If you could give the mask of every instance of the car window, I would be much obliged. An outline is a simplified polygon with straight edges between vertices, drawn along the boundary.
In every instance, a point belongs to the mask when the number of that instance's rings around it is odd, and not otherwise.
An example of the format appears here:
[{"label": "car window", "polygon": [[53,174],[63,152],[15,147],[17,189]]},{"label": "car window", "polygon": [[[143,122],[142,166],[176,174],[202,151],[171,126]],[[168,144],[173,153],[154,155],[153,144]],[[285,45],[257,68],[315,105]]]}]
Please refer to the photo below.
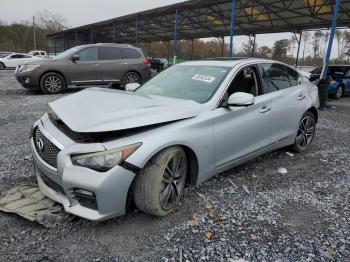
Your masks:
[{"label": "car window", "polygon": [[142,56],[141,55],[137,50],[129,48],[123,48],[121,49],[123,54],[124,59],[138,59]]},{"label": "car window", "polygon": [[45,52],[40,52],[42,53],[40,54],[45,56]]},{"label": "car window", "polygon": [[264,85],[264,94],[276,91],[285,89],[299,84],[299,75],[297,72],[290,68],[281,64],[275,63],[271,63],[267,64],[261,64],[260,66],[261,74]]},{"label": "car window", "polygon": [[87,48],[78,53],[78,54],[80,57],[80,61],[93,61],[97,60],[97,47],[89,47],[91,48]]},{"label": "car window", "polygon": [[33,56],[36,56],[40,55],[39,52],[35,52],[34,51]]},{"label": "car window", "polygon": [[330,66],[332,67],[328,67],[328,75],[341,77],[344,76],[347,70],[347,68],[346,67],[334,66]]},{"label": "car window", "polygon": [[16,59],[21,58],[21,55],[17,54],[15,54],[9,57],[12,59]]},{"label": "car window", "polygon": [[230,67],[195,65],[176,65],[168,69],[157,75],[135,91],[138,93],[168,97],[187,100],[192,100],[200,103],[204,103],[210,100],[210,99],[215,93],[218,88],[231,70]]},{"label": "car window", "polygon": [[234,93],[238,92],[242,92],[251,94],[255,96],[259,96],[258,82],[258,78],[257,73],[254,67],[250,66],[243,69],[239,72],[231,83],[227,91],[227,97],[231,96]]},{"label": "car window", "polygon": [[33,56],[27,55],[21,55],[21,58],[31,58]]},{"label": "car window", "polygon": [[350,69],[347,69],[349,70],[345,73],[344,78],[350,78]]},{"label": "car window", "polygon": [[121,51],[121,48],[113,47],[100,47],[98,48],[99,52],[99,60],[116,60],[123,59],[123,55]]}]

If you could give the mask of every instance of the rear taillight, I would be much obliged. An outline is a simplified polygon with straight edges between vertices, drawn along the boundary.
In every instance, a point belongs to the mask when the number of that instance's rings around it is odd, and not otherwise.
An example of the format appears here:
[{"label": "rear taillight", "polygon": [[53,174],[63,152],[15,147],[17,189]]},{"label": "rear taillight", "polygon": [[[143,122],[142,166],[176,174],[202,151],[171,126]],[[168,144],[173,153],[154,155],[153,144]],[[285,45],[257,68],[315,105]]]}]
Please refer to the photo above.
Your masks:
[{"label": "rear taillight", "polygon": [[151,66],[151,62],[149,60],[145,60],[144,62],[144,66],[145,65],[149,67]]}]

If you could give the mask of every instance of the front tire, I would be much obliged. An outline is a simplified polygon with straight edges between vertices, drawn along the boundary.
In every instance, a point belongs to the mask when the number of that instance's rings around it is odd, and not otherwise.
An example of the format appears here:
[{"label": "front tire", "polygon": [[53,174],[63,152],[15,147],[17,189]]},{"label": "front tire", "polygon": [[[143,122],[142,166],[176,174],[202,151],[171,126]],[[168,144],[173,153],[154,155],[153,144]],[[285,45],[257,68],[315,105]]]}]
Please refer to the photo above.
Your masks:
[{"label": "front tire", "polygon": [[315,116],[311,112],[307,111],[303,116],[300,121],[298,131],[295,140],[294,144],[292,146],[292,150],[298,153],[304,152],[309,146],[312,142],[314,138],[316,127],[316,121]]},{"label": "front tire", "polygon": [[63,77],[60,74],[52,72],[49,72],[42,77],[40,83],[40,87],[43,92],[47,94],[57,94],[63,91],[65,87],[65,81]]},{"label": "front tire", "polygon": [[187,162],[186,155],[182,148],[178,146],[174,146],[164,150],[157,154],[146,166],[137,177],[135,186],[134,197],[135,205],[142,211],[157,216],[165,216],[175,209],[182,195],[185,184],[187,172]]},{"label": "front tire", "polygon": [[4,70],[6,67],[1,61],[0,64],[0,70]]}]

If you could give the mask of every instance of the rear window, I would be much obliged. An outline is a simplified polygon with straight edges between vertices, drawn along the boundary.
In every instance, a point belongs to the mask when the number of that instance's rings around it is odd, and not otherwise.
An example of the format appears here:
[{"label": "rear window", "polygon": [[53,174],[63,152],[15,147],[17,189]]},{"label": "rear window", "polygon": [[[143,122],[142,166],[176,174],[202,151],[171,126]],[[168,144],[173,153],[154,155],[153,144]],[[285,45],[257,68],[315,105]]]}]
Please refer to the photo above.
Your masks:
[{"label": "rear window", "polygon": [[116,60],[123,59],[123,55],[121,51],[121,48],[113,47],[99,47],[99,60]]},{"label": "rear window", "polygon": [[126,48],[122,48],[122,51],[124,59],[138,59],[142,56],[141,55],[136,49]]}]

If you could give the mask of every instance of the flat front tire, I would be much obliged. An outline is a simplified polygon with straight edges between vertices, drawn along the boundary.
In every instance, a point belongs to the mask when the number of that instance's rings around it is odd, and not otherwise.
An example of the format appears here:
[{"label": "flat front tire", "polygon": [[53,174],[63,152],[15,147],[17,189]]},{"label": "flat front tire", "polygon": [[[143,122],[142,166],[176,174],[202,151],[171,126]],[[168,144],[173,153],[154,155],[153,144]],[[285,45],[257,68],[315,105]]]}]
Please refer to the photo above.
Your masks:
[{"label": "flat front tire", "polygon": [[187,162],[186,155],[182,148],[178,146],[174,146],[166,149],[155,155],[140,173],[136,180],[134,195],[134,199],[136,206],[142,211],[157,216],[165,216],[175,209],[182,195],[185,184],[187,172]]},{"label": "flat front tire", "polygon": [[65,87],[65,81],[64,79],[60,74],[52,72],[49,72],[42,77],[40,83],[40,87],[43,92],[47,94],[57,94],[61,92],[62,92]]},{"label": "flat front tire", "polygon": [[300,121],[297,134],[295,140],[294,144],[292,146],[293,151],[300,153],[305,151],[313,141],[316,129],[316,121],[315,116],[311,112],[307,111],[303,116]]}]

